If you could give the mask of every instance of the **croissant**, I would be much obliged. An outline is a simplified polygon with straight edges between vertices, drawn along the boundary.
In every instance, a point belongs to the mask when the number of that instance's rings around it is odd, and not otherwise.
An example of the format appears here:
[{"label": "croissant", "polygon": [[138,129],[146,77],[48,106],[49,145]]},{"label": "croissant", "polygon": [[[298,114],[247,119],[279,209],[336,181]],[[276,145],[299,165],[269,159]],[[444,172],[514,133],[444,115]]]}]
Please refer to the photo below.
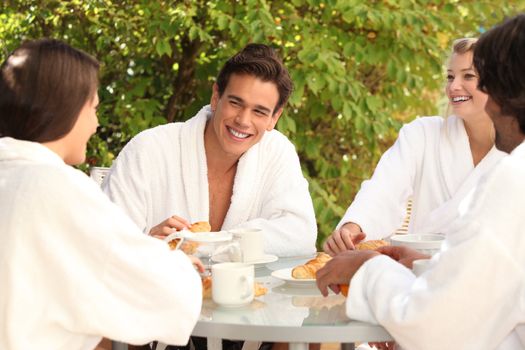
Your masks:
[{"label": "croissant", "polygon": [[383,240],[368,240],[370,241],[365,241],[357,244],[355,247],[356,250],[375,250],[380,247],[388,245],[388,242]]},{"label": "croissant", "polygon": [[[200,221],[201,222],[196,222],[192,224],[189,228],[191,232],[210,232],[211,228],[210,224],[208,222]],[[196,253],[198,246],[199,248],[199,243],[195,242],[184,241],[180,247],[181,250],[188,255],[192,255]],[[181,238],[175,238],[169,242],[170,249],[176,249],[177,245]]]},{"label": "croissant", "polygon": [[177,249],[176,248],[178,244],[182,239],[183,238],[178,237],[176,238],[175,238],[168,242],[168,244],[171,250]]},{"label": "croissant", "polygon": [[331,258],[327,253],[319,252],[316,257],[306,262],[305,264],[297,266],[292,269],[292,277],[298,279],[315,279],[316,272],[324,266]]},{"label": "croissant", "polygon": [[212,280],[211,276],[207,276],[202,278],[202,295],[203,299],[209,299],[211,298],[212,290],[211,285],[212,287]]},{"label": "croissant", "polygon": [[202,221],[192,223],[189,229],[192,232],[210,232],[211,230],[211,226],[208,222]]}]

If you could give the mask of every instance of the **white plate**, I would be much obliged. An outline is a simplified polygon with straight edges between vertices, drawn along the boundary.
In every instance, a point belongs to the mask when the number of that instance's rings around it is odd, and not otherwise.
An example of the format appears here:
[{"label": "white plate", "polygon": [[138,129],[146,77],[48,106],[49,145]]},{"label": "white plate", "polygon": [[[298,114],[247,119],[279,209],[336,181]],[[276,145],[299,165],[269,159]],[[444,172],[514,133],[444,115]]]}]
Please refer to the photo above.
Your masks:
[{"label": "white plate", "polygon": [[287,269],[282,269],[271,272],[271,276],[284,281],[290,284],[290,285],[299,286],[314,286],[316,280],[314,279],[297,279],[293,277],[292,277],[291,273],[293,268],[285,268]]},{"label": "white plate", "polygon": [[232,239],[232,234],[226,231],[220,231],[216,232],[204,232],[190,233],[192,234],[186,233],[184,236],[186,241],[190,241],[202,243],[211,243],[229,241]]},{"label": "white plate", "polygon": [[[258,265],[265,264],[277,261],[278,257],[274,255],[269,254],[265,254],[263,257],[254,261],[250,261],[244,262],[247,264],[251,264]],[[216,256],[212,256],[212,261],[218,263],[231,262],[231,260],[225,255],[227,254],[223,254]]]},{"label": "white plate", "polygon": [[[322,297],[322,295],[315,285],[305,285],[297,286],[293,284],[288,283],[284,283],[270,289],[273,293],[296,296],[318,296]],[[329,293],[333,293],[329,288]]]}]

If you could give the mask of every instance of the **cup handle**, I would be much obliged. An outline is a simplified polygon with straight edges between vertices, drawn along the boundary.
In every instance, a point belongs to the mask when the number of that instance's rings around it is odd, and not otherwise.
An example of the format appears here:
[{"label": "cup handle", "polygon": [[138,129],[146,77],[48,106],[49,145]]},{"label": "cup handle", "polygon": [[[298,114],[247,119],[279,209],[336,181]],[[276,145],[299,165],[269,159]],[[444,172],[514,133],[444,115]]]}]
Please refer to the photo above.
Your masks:
[{"label": "cup handle", "polygon": [[252,293],[253,283],[252,279],[245,276],[241,276],[241,283],[245,284],[244,285],[244,291],[241,295],[241,298],[244,299],[249,298]]},{"label": "cup handle", "polygon": [[230,247],[230,257],[231,261],[236,262],[242,262],[243,260],[242,252],[240,246],[241,245],[237,242],[233,242]]}]

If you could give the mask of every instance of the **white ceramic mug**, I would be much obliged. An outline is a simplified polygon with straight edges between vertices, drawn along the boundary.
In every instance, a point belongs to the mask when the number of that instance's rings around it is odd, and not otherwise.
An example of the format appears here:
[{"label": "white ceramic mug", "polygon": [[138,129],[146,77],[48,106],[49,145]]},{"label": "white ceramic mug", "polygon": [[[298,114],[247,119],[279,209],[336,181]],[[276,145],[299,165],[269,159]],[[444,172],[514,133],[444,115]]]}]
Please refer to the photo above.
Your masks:
[{"label": "white ceramic mug", "polygon": [[412,269],[413,273],[417,276],[419,276],[427,270],[429,266],[430,260],[431,259],[421,259],[413,261],[413,265]]},{"label": "white ceramic mug", "polygon": [[254,266],[241,263],[219,263],[212,266],[212,298],[215,303],[222,306],[232,307],[245,305],[251,302],[254,297]]},{"label": "white ceramic mug", "polygon": [[261,229],[250,229],[237,229],[229,231],[232,233],[234,241],[238,242],[239,247],[240,251],[240,261],[248,263],[256,261],[264,258],[264,250],[263,233]]},{"label": "white ceramic mug", "polygon": [[99,185],[101,185],[105,177],[109,172],[110,168],[104,167],[91,167],[90,170],[90,177]]}]

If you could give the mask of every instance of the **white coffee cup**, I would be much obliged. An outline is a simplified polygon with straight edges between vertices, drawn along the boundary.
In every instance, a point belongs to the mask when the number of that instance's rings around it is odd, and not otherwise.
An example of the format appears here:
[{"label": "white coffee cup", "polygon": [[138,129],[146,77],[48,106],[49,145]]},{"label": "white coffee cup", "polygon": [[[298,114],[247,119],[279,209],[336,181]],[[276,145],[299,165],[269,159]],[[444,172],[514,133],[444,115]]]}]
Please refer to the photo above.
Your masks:
[{"label": "white coffee cup", "polygon": [[215,303],[222,306],[233,307],[246,305],[252,301],[254,297],[254,266],[241,263],[219,263],[212,266],[212,298]]},{"label": "white coffee cup", "polygon": [[105,177],[109,172],[110,168],[104,167],[91,167],[90,170],[90,177],[99,185],[101,185]]},{"label": "white coffee cup", "polygon": [[413,273],[417,276],[419,276],[425,272],[428,268],[431,260],[429,259],[421,259],[413,261],[413,265],[412,269]]},{"label": "white coffee cup", "polygon": [[263,233],[261,229],[250,229],[237,229],[229,231],[232,233],[234,241],[238,242],[240,251],[240,261],[249,263],[262,259],[264,256],[264,250]]}]

